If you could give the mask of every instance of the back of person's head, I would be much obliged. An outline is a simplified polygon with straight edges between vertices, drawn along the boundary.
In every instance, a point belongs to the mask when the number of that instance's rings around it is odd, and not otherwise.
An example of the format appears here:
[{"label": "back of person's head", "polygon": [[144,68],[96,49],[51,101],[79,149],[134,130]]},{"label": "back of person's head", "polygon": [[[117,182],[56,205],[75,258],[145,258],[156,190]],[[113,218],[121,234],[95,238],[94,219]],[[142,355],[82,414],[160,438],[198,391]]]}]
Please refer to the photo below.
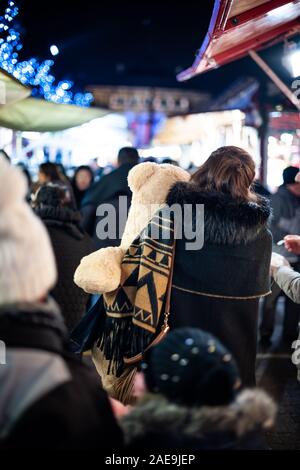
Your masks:
[{"label": "back of person's head", "polygon": [[59,169],[55,163],[49,162],[45,162],[47,163],[42,163],[39,167],[39,179],[40,179],[42,183],[49,182],[60,181],[61,179],[61,174]]},{"label": "back of person's head", "polygon": [[175,166],[179,166],[178,162],[175,160],[169,157],[166,157],[162,159],[161,162],[163,164],[171,164]]},{"label": "back of person's head", "polygon": [[35,196],[34,201],[34,207],[36,208],[51,207],[55,208],[62,207],[66,207],[70,209],[76,210],[70,189],[67,185],[59,182],[52,183],[50,182],[42,185],[38,190]]},{"label": "back of person's head", "polygon": [[299,168],[292,166],[288,166],[290,167],[285,168],[283,172],[283,184],[286,185],[297,184],[297,182],[295,180],[295,179],[299,172]]},{"label": "back of person's head", "polygon": [[0,157],[0,281],[0,304],[3,305],[24,302],[35,302],[42,299],[54,285],[56,280],[56,270],[55,261],[50,241],[44,225],[35,215],[25,199],[28,190],[25,178],[19,169],[12,166],[4,159]]},{"label": "back of person's head", "polygon": [[171,401],[188,406],[217,406],[226,405],[234,401],[236,390],[240,386],[239,374],[235,361],[227,349],[212,335],[197,328],[180,328],[172,331],[156,346],[152,348],[146,353],[141,367],[144,373],[146,385],[149,391],[162,394]]},{"label": "back of person's head", "polygon": [[218,192],[230,195],[235,199],[246,200],[257,199],[250,189],[255,177],[255,165],[254,161],[248,152],[241,148],[233,146],[224,146],[213,152],[205,162],[192,176],[191,181],[201,190],[209,192]]},{"label": "back of person's head", "polygon": [[150,162],[157,163],[157,159],[155,157],[151,156],[143,158],[142,162]]},{"label": "back of person's head", "polygon": [[119,166],[129,163],[133,164],[137,164],[139,161],[139,155],[137,149],[133,147],[124,147],[119,150],[118,157],[118,162]]}]

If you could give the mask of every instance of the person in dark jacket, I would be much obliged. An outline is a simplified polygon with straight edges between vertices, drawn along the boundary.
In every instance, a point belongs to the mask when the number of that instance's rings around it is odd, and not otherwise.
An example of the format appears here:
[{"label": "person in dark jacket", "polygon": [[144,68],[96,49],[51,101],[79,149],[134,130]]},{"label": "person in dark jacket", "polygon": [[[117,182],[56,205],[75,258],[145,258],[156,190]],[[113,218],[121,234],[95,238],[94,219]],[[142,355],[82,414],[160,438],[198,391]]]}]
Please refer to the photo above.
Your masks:
[{"label": "person in dark jacket", "polygon": [[69,187],[59,183],[49,183],[42,186],[38,191],[35,197],[34,206],[35,212],[43,221],[47,228],[52,244],[56,259],[58,274],[58,280],[51,293],[53,297],[60,306],[68,328],[70,332],[79,321],[86,310],[89,295],[75,285],[73,281],[74,272],[82,257],[91,253],[95,248],[92,240],[87,233],[85,233],[81,227],[81,216],[74,206]]},{"label": "person in dark jacket", "polygon": [[213,335],[195,328],[179,328],[170,332],[163,341],[149,350],[145,355],[141,367],[142,372],[136,374],[135,387],[136,393],[140,398],[135,407],[120,420],[124,433],[126,453],[130,453],[137,449],[159,452],[176,451],[177,454],[183,451],[191,452],[203,450],[260,450],[265,448],[263,431],[273,425],[276,412],[276,407],[272,400],[265,392],[256,389],[239,391],[241,382],[236,364],[231,354]]},{"label": "person in dark jacket", "polygon": [[87,165],[82,165],[77,168],[76,169],[71,183],[78,210],[81,206],[81,203],[86,193],[93,183],[94,179],[94,174],[91,168]]},{"label": "person in dark jacket", "polygon": [[[139,162],[139,156],[136,148],[126,147],[119,150],[118,159],[118,168],[107,175],[102,177],[99,182],[89,189],[82,201],[81,207],[81,211],[83,218],[83,226],[88,233],[92,236],[98,249],[108,246],[119,246],[122,233],[122,227],[119,226],[119,196],[126,196],[126,205],[123,209],[125,214],[121,214],[121,218],[126,222],[127,214],[130,204],[132,195],[128,185],[127,179],[129,171]],[[116,210],[116,236],[103,239],[99,239],[97,235],[97,225],[102,218],[96,214],[97,208],[102,204],[109,204]]]},{"label": "person in dark jacket", "polygon": [[188,244],[194,240],[188,239],[183,225],[183,236],[176,240],[172,296],[169,323],[172,328],[186,326],[198,327],[210,332],[220,339],[236,358],[244,385],[251,386],[255,385],[255,369],[259,298],[270,294],[270,279],[269,272],[272,244],[272,238],[267,226],[270,210],[268,201],[252,192],[251,187],[255,174],[255,165],[250,155],[242,149],[231,146],[217,149],[196,172],[188,183],[177,183],[171,190],[167,198],[168,205],[177,204],[184,210],[190,206],[193,210],[192,226],[198,237],[200,229],[197,220],[197,205],[204,205],[204,246],[200,249],[189,248]]},{"label": "person in dark jacket", "polygon": [[287,167],[283,172],[283,184],[279,187],[277,192],[271,197],[272,217],[270,226],[274,241],[276,243],[281,240],[287,235],[292,233],[295,234],[300,234],[300,184],[295,179],[299,172],[299,168],[293,167]]},{"label": "person in dark jacket", "polygon": [[105,449],[122,448],[122,433],[115,420],[109,399],[101,387],[94,371],[82,363],[80,359],[69,353],[67,347],[67,331],[56,303],[49,299],[43,302],[29,302],[24,305],[0,306],[0,320],[1,340],[5,342],[7,366],[0,369],[0,385],[1,389],[0,408],[0,450],[25,449],[72,450]]},{"label": "person in dark jacket", "polygon": [[12,167],[0,157],[0,341],[0,450],[32,449],[65,450],[80,450],[122,447],[122,433],[115,419],[107,396],[100,386],[92,371],[68,353],[67,346],[67,331],[57,305],[48,295],[49,290],[55,285],[56,279],[55,259],[48,234],[39,218],[35,216],[32,210],[24,199],[27,191],[26,182],[19,169]]},{"label": "person in dark jacket", "polygon": [[[300,271],[300,257],[287,251],[283,245],[277,247],[277,242],[284,239],[286,235],[291,234],[300,235],[300,183],[295,180],[300,172],[298,168],[289,166],[283,172],[283,184],[271,198],[272,215],[270,227],[273,237],[274,244],[273,251],[286,257],[296,271]],[[263,300],[262,319],[260,327],[261,340],[263,344],[269,345],[273,333],[275,322],[276,307],[278,298],[282,291],[276,282],[272,287],[272,295]],[[300,308],[287,297],[285,299],[285,311],[283,329],[283,337],[289,344],[297,335],[297,329],[300,312]]]}]

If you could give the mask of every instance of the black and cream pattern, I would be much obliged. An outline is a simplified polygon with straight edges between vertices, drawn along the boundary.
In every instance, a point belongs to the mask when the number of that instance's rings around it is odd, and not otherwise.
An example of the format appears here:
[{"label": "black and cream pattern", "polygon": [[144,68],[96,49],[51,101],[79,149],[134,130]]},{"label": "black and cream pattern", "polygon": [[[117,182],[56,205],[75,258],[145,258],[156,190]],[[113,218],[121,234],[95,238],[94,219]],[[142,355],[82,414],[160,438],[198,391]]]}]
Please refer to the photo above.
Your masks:
[{"label": "black and cream pattern", "polygon": [[150,344],[156,333],[162,317],[170,273],[172,258],[174,251],[174,221],[169,210],[165,207],[158,211],[147,226],[131,245],[127,251],[122,262],[122,272],[120,285],[115,291],[104,294],[104,305],[106,312],[106,321],[104,334],[99,344],[107,359],[111,360],[121,370],[124,356],[132,357],[142,352]]}]

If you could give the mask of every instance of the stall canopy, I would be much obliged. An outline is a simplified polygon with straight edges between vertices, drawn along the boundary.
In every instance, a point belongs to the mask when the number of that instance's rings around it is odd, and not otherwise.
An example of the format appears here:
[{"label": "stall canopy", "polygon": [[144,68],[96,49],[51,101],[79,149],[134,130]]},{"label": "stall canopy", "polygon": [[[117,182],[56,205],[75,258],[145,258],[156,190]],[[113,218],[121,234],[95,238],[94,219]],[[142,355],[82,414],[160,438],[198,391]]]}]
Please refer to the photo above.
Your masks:
[{"label": "stall canopy", "polygon": [[10,75],[4,71],[0,69],[0,106],[9,105],[26,98],[31,95],[31,88],[27,87]]},{"label": "stall canopy", "polygon": [[21,131],[52,132],[63,130],[80,125],[108,114],[108,111],[97,108],[88,108],[71,105],[59,104],[48,102],[44,100],[32,98],[28,98],[10,105],[4,106],[0,106],[0,126]]},{"label": "stall canopy", "polygon": [[210,70],[244,56],[251,50],[257,50],[280,41],[285,37],[294,35],[300,31],[300,0],[215,0],[213,12],[208,31],[197,56],[192,66],[177,76],[178,81],[185,81],[196,75]]},{"label": "stall canopy", "polygon": [[35,98],[30,97],[31,89],[26,87],[13,77],[0,69],[0,127],[4,127],[21,131],[51,132],[63,130],[80,125],[108,114],[108,111],[100,108],[93,108],[81,107],[73,105],[58,104]]}]

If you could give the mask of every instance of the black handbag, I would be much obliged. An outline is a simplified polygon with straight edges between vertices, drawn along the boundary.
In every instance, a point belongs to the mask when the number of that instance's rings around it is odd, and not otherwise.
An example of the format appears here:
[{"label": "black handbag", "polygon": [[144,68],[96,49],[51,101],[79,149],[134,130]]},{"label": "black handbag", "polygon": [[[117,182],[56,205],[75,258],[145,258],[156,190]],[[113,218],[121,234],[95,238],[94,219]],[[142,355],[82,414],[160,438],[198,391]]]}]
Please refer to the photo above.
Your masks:
[{"label": "black handbag", "polygon": [[104,307],[102,294],[100,296],[96,303],[87,311],[78,324],[72,331],[70,336],[69,345],[72,352],[76,354],[81,354],[91,349],[94,343],[98,340],[102,333],[104,329],[106,314]]}]

